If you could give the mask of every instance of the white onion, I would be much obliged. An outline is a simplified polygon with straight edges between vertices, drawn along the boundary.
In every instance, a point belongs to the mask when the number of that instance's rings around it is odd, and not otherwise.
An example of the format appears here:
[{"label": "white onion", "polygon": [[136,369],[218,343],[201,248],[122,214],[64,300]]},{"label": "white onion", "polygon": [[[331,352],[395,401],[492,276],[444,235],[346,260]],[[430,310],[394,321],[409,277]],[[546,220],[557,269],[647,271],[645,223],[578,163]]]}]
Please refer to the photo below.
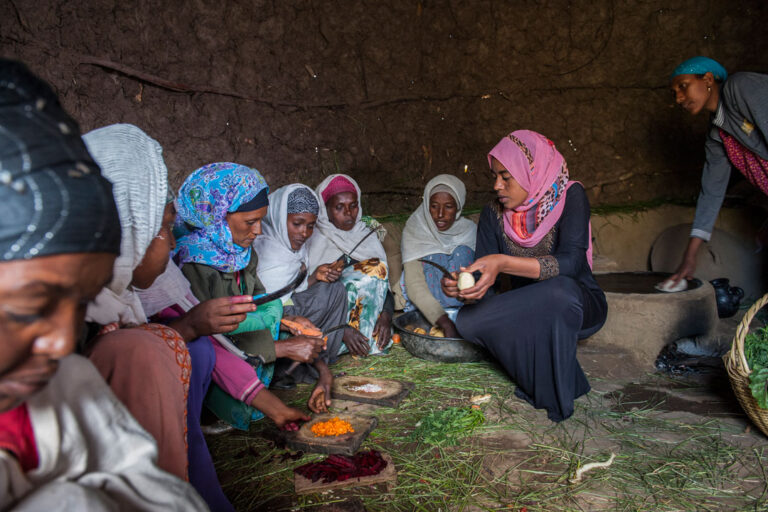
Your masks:
[{"label": "white onion", "polygon": [[458,277],[457,287],[458,286],[459,291],[473,287],[475,284],[475,280],[472,274],[468,272],[461,272]]}]

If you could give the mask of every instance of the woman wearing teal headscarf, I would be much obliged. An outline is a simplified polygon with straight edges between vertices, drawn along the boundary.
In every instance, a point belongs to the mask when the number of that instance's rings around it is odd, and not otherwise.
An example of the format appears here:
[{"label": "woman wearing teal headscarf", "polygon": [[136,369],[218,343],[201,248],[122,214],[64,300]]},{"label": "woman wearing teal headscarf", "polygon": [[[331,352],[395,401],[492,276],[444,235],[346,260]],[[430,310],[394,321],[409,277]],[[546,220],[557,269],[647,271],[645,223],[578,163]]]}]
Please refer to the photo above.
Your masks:
[{"label": "woman wearing teal headscarf", "polygon": [[[193,294],[201,301],[219,297],[245,295],[258,296],[267,292],[257,274],[258,257],[252,248],[252,243],[261,232],[261,221],[267,215],[269,189],[265,180],[255,169],[233,163],[213,163],[194,171],[185,181],[180,190],[177,202],[178,213],[175,230],[179,234],[175,259],[190,284]],[[226,335],[256,364],[259,379],[265,385],[269,385],[276,357],[284,357],[302,362],[314,361],[324,345],[321,338],[297,335],[277,341],[283,316],[282,303],[279,299],[259,306],[257,310],[247,314],[245,320],[233,331]],[[240,428],[247,429],[249,421],[263,416],[260,412],[249,409],[246,404],[227,396],[220,388],[214,387],[206,403],[219,417]],[[301,317],[289,317],[294,321],[311,327],[311,322]]]},{"label": "woman wearing teal headscarf", "polygon": [[696,255],[701,245],[709,240],[728,185],[731,167],[735,167],[755,186],[768,196],[768,75],[755,73],[743,72],[729,76],[724,67],[708,57],[694,57],[682,63],[670,76],[671,86],[677,103],[694,116],[707,111],[710,115],[710,129],[705,145],[706,160],[702,175],[702,187],[698,198],[696,212],[689,242],[678,269],[670,279],[673,284],[684,278],[692,278],[696,268]]}]

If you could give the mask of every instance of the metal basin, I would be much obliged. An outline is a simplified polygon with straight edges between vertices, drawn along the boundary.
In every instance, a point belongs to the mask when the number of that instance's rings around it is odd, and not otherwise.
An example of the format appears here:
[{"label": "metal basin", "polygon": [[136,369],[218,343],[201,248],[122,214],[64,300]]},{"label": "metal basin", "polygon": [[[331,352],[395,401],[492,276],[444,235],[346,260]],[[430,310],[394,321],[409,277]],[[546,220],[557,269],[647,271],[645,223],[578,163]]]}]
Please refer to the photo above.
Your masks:
[{"label": "metal basin", "polygon": [[423,328],[428,332],[432,326],[419,311],[411,311],[395,318],[393,322],[394,330],[401,335],[401,342],[405,349],[414,356],[423,359],[436,362],[454,363],[459,362],[474,362],[488,359],[487,354],[481,347],[459,338],[443,338],[419,334],[405,328],[409,325]]}]

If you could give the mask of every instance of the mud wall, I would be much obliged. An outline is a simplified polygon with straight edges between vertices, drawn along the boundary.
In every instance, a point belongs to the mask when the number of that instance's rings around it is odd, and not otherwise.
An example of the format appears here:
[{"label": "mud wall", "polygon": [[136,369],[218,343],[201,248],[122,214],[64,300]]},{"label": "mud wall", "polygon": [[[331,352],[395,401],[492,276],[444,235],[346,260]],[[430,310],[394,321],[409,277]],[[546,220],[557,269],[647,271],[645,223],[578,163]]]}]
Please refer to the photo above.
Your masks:
[{"label": "mud wall", "polygon": [[667,84],[668,73],[684,58],[701,53],[718,59],[730,70],[768,71],[768,4],[762,0],[727,2],[715,0],[543,0],[458,2],[445,0],[337,1],[333,2],[244,0],[168,2],[93,0],[66,2],[47,0],[0,0],[0,56],[19,58],[56,87],[66,107],[87,130],[114,122],[136,123],[163,145],[173,184],[178,185],[188,173],[207,162],[234,160],[260,169],[273,187],[299,180],[313,186],[337,168],[357,176],[366,194],[365,208],[374,213],[404,212],[417,205],[425,181],[443,171],[465,177],[473,204],[481,204],[489,187],[484,153],[502,136],[513,129],[528,128],[547,134],[567,158],[572,176],[584,182],[594,204],[616,204],[662,197],[692,198],[697,190],[707,119],[694,119],[674,106]]}]

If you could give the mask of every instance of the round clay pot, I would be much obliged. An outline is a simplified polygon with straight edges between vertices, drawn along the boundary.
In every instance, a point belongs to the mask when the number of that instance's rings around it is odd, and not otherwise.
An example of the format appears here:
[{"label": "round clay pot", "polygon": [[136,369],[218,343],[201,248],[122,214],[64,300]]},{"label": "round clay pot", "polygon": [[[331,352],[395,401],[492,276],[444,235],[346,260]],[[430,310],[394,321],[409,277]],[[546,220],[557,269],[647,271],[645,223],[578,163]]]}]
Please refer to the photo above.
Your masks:
[{"label": "round clay pot", "polygon": [[739,308],[741,300],[744,296],[744,291],[741,287],[730,286],[729,279],[725,278],[719,278],[710,281],[710,284],[714,287],[716,295],[716,300],[718,315],[721,318],[726,318],[734,316]]}]

